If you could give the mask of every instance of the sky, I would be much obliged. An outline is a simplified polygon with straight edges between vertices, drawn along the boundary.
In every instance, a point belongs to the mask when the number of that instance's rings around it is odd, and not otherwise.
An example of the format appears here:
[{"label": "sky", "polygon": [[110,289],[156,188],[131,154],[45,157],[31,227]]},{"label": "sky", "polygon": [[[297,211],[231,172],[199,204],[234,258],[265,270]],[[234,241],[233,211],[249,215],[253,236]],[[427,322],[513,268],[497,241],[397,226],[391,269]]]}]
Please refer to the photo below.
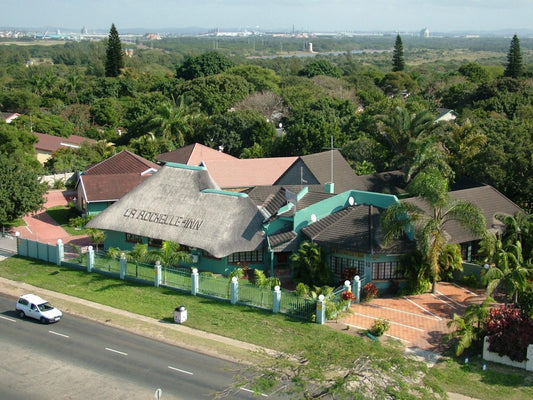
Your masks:
[{"label": "sky", "polygon": [[121,34],[132,28],[144,28],[148,31],[161,31],[165,28],[177,28],[200,27],[208,29],[218,29],[232,28],[267,31],[279,29],[316,32],[361,31],[365,32],[383,31],[416,32],[426,27],[433,32],[467,31],[474,32],[485,31],[533,29],[533,0],[45,0],[2,0],[0,19],[0,27],[49,28],[70,28],[77,32],[84,26],[89,30],[108,30],[113,22]]}]

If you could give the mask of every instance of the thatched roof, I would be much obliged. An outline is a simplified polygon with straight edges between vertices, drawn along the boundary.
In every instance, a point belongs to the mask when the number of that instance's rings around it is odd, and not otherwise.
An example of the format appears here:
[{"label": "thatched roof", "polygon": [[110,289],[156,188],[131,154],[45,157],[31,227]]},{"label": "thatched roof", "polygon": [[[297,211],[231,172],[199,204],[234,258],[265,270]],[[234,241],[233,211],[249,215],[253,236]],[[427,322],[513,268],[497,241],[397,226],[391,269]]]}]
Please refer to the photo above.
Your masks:
[{"label": "thatched roof", "polygon": [[173,241],[191,247],[200,248],[219,258],[238,252],[257,250],[263,246],[264,236],[262,229],[262,216],[250,198],[244,194],[221,191],[204,168],[198,168],[175,165],[162,167],[160,171],[145,181],[89,222],[88,227],[123,232],[156,239]]}]

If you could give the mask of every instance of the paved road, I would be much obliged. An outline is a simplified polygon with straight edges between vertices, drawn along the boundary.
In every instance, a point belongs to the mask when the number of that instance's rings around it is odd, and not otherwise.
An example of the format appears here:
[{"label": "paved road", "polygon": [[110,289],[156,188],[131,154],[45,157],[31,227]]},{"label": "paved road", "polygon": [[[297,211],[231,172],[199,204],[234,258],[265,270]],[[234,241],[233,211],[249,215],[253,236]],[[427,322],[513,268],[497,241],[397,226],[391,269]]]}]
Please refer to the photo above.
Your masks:
[{"label": "paved road", "polygon": [[227,398],[236,399],[253,399],[252,394],[238,387],[232,387],[234,376],[242,369],[240,365],[156,341],[66,314],[58,324],[43,325],[36,321],[18,318],[14,311],[14,299],[0,295],[0,338],[3,355],[0,359],[0,398],[5,399],[127,399],[152,399],[157,388],[161,388],[163,393],[162,399],[213,399],[225,389]]}]

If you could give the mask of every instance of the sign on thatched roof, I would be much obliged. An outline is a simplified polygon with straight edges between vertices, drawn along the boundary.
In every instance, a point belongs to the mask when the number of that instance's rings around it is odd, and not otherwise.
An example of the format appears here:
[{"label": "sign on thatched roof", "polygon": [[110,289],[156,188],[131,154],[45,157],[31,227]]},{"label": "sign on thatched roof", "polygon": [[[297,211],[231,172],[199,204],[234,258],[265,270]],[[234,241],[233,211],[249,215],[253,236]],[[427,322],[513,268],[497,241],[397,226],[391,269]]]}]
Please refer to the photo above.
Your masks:
[{"label": "sign on thatched roof", "polygon": [[262,228],[262,216],[250,198],[246,194],[221,191],[204,168],[175,165],[165,166],[159,171],[89,222],[88,227],[128,233],[151,238],[176,242],[180,244],[205,250],[214,256],[220,258],[236,252],[253,251],[262,247],[264,239]]}]

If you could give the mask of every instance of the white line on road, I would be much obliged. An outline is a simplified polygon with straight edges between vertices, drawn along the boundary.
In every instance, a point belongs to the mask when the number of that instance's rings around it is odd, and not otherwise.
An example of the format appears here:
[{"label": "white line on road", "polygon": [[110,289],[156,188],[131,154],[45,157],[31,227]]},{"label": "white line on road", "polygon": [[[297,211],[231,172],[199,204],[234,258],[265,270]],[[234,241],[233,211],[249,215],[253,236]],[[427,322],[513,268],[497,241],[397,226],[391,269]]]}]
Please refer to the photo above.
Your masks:
[{"label": "white line on road", "polygon": [[[408,325],[393,321],[389,320],[390,323],[393,324],[405,327],[411,329],[417,330],[423,332],[427,332],[423,329],[419,328]],[[352,313],[355,314],[372,319],[377,320],[382,318],[370,316],[368,315],[355,312]]]},{"label": "white line on road", "polygon": [[180,369],[170,366],[168,366],[168,368],[185,374],[192,375],[194,374],[191,372]]},{"label": "white line on road", "polygon": [[479,296],[475,293],[474,293],[467,289],[456,284],[457,283],[451,283],[458,288],[459,288],[476,297],[477,297]]},{"label": "white line on road", "polygon": [[[240,386],[240,390],[242,390],[250,393],[257,394],[255,391],[245,388],[241,387]],[[268,397],[268,395],[260,393],[260,395],[264,397]]]},{"label": "white line on road", "polygon": [[2,319],[12,322],[16,322],[16,320],[11,318],[5,317],[0,315],[0,319]]},{"label": "white line on road", "polygon": [[120,351],[109,348],[106,347],[105,349],[111,352],[112,352],[126,356],[129,354]]},{"label": "white line on road", "polygon": [[440,319],[441,318],[424,315],[394,308],[389,307],[385,306],[369,304],[368,306],[373,307],[380,308],[400,313],[402,313],[410,315],[417,317],[424,318],[432,320],[435,320],[436,318]]},{"label": "white line on road", "polygon": [[25,226],[26,230],[27,229],[32,235],[33,233],[28,226]]},{"label": "white line on road", "polygon": [[69,336],[64,334],[59,333],[54,331],[49,330],[49,333],[51,333],[55,335],[67,338],[69,338]]},{"label": "white line on road", "polygon": [[442,318],[441,318],[423,307],[418,304],[412,300],[405,296],[403,296],[406,300],[410,302],[414,305],[418,307],[422,310],[433,316],[439,320],[442,320]]},{"label": "white line on road", "polygon": [[442,293],[438,291],[437,290],[437,294],[444,297],[450,301],[454,303],[458,306],[463,308],[467,307],[465,305],[458,302]]},{"label": "white line on road", "polygon": [[[432,293],[431,295],[436,299],[441,302],[450,307],[454,309],[456,309],[456,307],[444,300]],[[446,297],[447,296],[441,295],[444,297]]]}]

